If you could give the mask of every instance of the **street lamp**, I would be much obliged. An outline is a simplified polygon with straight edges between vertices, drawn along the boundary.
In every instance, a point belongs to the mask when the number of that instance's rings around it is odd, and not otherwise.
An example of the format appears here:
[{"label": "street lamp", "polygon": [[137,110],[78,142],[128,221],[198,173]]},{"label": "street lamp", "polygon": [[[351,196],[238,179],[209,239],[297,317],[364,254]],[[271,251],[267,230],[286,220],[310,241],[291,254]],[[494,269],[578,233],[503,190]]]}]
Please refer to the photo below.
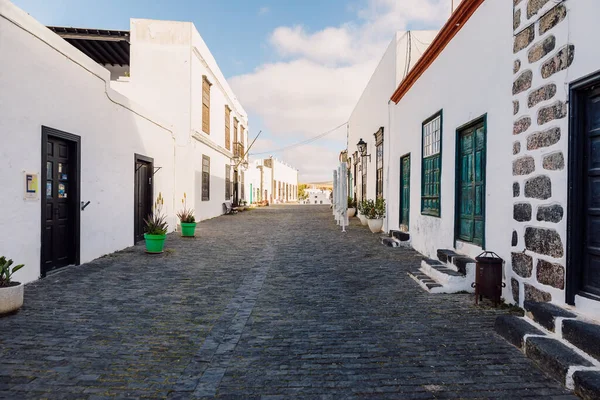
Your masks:
[{"label": "street lamp", "polygon": [[368,157],[369,159],[369,163],[371,160],[371,155],[369,154],[367,154],[367,143],[361,138],[357,144],[358,151],[362,158]]}]

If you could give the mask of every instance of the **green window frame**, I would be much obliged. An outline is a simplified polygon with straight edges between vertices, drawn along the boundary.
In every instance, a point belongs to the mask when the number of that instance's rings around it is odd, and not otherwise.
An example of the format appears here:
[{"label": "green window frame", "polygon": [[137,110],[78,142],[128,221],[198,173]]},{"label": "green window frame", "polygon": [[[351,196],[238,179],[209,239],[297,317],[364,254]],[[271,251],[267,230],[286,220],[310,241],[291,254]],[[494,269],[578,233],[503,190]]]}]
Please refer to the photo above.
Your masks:
[{"label": "green window frame", "polygon": [[441,173],[443,122],[443,113],[441,110],[423,122],[422,127],[422,174],[421,197],[421,214],[436,217],[440,217],[441,213]]}]

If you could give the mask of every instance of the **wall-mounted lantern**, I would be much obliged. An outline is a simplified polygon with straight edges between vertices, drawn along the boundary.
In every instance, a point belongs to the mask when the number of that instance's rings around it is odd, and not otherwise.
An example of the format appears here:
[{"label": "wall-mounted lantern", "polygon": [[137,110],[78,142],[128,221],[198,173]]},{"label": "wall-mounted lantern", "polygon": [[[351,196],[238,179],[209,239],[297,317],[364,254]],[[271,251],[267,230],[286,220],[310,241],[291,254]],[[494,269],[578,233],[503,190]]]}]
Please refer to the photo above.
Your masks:
[{"label": "wall-mounted lantern", "polygon": [[367,143],[361,138],[357,144],[358,151],[362,158],[368,157],[369,159],[369,163],[371,160],[371,155],[369,154],[367,154]]}]

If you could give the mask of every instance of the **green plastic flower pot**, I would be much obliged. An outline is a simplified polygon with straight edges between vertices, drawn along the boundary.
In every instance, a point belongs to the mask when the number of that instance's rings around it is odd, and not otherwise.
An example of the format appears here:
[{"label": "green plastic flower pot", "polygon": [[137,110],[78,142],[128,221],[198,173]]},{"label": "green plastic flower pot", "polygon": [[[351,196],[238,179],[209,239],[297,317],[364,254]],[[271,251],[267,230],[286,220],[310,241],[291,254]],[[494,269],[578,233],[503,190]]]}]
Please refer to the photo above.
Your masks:
[{"label": "green plastic flower pot", "polygon": [[144,234],[147,252],[157,254],[163,252],[164,244],[167,235],[160,235]]},{"label": "green plastic flower pot", "polygon": [[184,237],[194,237],[195,235],[195,229],[197,224],[198,223],[195,222],[191,223],[181,223],[181,236]]}]

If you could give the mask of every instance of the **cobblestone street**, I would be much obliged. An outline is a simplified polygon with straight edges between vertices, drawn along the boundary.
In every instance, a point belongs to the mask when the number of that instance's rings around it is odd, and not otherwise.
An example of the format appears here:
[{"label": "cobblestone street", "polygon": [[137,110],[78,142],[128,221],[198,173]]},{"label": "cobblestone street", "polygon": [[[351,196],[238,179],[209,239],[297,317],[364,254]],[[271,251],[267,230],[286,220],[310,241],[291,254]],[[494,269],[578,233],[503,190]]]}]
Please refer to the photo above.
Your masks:
[{"label": "cobblestone street", "polygon": [[25,287],[25,305],[19,313],[0,319],[0,397],[13,399],[185,398],[343,398],[358,397],[408,399],[466,398],[524,398],[563,399],[572,398],[559,384],[543,375],[528,358],[493,332],[494,317],[508,311],[474,306],[473,295],[431,295],[422,290],[406,273],[419,267],[420,255],[409,249],[383,247],[369,230],[354,222],[346,234],[340,233],[327,206],[272,206],[199,223],[196,239],[183,240],[176,234],[169,235],[164,255],[147,256],[140,245],[77,267],[72,267]]}]

